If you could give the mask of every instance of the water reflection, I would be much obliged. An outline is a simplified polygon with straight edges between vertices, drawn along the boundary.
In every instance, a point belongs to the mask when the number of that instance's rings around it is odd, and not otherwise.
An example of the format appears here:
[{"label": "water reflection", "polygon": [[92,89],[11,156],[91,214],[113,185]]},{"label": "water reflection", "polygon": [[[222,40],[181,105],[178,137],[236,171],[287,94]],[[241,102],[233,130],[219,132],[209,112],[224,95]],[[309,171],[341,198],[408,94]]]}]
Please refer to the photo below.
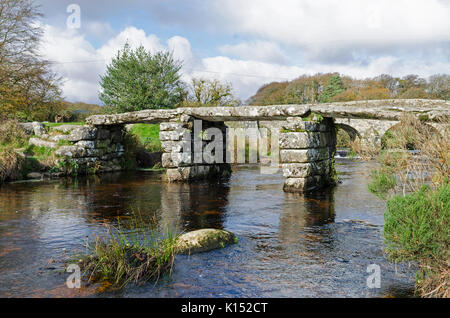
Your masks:
[{"label": "water reflection", "polygon": [[161,194],[160,225],[164,226],[168,224],[172,229],[176,228],[178,232],[185,231],[190,231],[203,228],[213,228],[224,229],[223,224],[228,200],[229,186],[226,182],[212,183],[199,183],[185,184],[179,183],[163,184],[164,189]]}]

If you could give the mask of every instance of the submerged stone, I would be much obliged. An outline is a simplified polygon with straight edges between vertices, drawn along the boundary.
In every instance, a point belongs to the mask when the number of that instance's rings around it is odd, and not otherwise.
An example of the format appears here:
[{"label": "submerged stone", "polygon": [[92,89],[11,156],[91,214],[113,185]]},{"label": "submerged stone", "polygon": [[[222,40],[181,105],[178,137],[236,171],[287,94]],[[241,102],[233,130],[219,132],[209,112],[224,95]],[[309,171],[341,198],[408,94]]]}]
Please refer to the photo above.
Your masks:
[{"label": "submerged stone", "polygon": [[204,252],[219,248],[223,248],[229,245],[237,242],[237,237],[232,233],[224,230],[214,229],[202,229],[183,234],[178,238],[177,247],[177,254],[190,254]]}]

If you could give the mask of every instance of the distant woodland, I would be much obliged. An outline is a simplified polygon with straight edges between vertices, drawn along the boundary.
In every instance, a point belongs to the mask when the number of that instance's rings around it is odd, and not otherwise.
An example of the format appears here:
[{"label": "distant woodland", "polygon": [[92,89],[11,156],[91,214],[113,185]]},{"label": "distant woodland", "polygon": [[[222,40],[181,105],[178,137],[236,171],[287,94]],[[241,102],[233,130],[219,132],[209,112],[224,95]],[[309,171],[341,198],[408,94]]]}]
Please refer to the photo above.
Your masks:
[{"label": "distant woodland", "polygon": [[337,73],[326,73],[328,74],[304,75],[299,77],[291,81],[269,83],[259,88],[255,95],[248,100],[249,105],[297,104],[353,101],[360,100],[391,99],[439,99],[450,100],[450,75],[444,74],[437,74],[425,79],[413,74],[402,77],[395,77],[385,74],[376,77],[363,79],[357,79]]}]

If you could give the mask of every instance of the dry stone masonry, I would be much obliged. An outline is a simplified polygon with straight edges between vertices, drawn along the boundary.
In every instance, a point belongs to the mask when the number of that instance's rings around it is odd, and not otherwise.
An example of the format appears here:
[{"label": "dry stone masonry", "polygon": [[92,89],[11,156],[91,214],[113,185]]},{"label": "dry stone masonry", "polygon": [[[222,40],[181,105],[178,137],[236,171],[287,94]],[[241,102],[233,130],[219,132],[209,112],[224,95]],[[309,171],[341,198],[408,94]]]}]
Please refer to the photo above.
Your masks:
[{"label": "dry stone masonry", "polygon": [[109,126],[108,128],[87,126],[79,126],[59,128],[66,132],[64,139],[70,144],[59,147],[56,151],[56,155],[60,156],[66,159],[67,164],[75,165],[80,172],[105,172],[118,171],[122,170],[121,163],[121,159],[124,154],[124,147],[122,143],[123,139],[123,127],[119,125],[117,126]]},{"label": "dry stone masonry", "polygon": [[283,189],[287,192],[308,192],[333,184],[335,175],[334,166],[334,155],[336,148],[336,132],[332,118],[324,118],[321,122],[304,121],[300,118],[288,118],[281,132],[280,139],[280,154],[283,174],[286,178]]}]

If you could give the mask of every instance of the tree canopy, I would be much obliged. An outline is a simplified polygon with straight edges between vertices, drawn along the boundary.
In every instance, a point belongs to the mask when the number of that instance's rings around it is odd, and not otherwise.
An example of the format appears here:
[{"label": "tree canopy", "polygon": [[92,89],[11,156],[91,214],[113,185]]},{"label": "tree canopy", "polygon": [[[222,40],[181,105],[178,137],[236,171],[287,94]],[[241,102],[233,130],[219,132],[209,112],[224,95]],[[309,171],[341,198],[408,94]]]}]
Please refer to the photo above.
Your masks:
[{"label": "tree canopy", "polygon": [[264,85],[247,102],[252,105],[291,104],[298,104],[324,102],[338,102],[360,100],[407,98],[441,99],[450,100],[450,75],[444,74],[439,74],[431,76],[427,80],[418,76],[413,74],[402,77],[394,77],[390,75],[384,74],[372,78],[360,79],[356,79],[336,73],[329,73],[323,74],[319,73],[311,76],[305,75],[299,77],[291,81],[279,82],[274,82]]},{"label": "tree canopy", "polygon": [[216,79],[212,80],[199,78],[194,78],[188,88],[188,94],[185,101],[183,102],[182,106],[189,107],[216,106],[237,106],[241,104],[240,100],[234,96],[232,85],[229,83],[223,83]]},{"label": "tree canopy", "polygon": [[51,119],[61,106],[60,78],[51,70],[50,64],[39,56],[38,49],[41,40],[42,30],[36,20],[42,16],[38,7],[29,0],[0,0],[0,118],[16,117],[26,120],[36,119],[43,120]]},{"label": "tree canopy", "polygon": [[146,109],[169,108],[173,108],[179,105],[184,99],[186,94],[183,82],[181,80],[180,70],[182,66],[181,62],[174,59],[171,53],[162,51],[154,53],[148,52],[143,46],[133,49],[127,44],[126,44],[107,67],[106,75],[101,76],[100,84],[102,89],[99,95],[100,100],[107,106],[111,107],[114,112],[121,112],[136,111]]}]

